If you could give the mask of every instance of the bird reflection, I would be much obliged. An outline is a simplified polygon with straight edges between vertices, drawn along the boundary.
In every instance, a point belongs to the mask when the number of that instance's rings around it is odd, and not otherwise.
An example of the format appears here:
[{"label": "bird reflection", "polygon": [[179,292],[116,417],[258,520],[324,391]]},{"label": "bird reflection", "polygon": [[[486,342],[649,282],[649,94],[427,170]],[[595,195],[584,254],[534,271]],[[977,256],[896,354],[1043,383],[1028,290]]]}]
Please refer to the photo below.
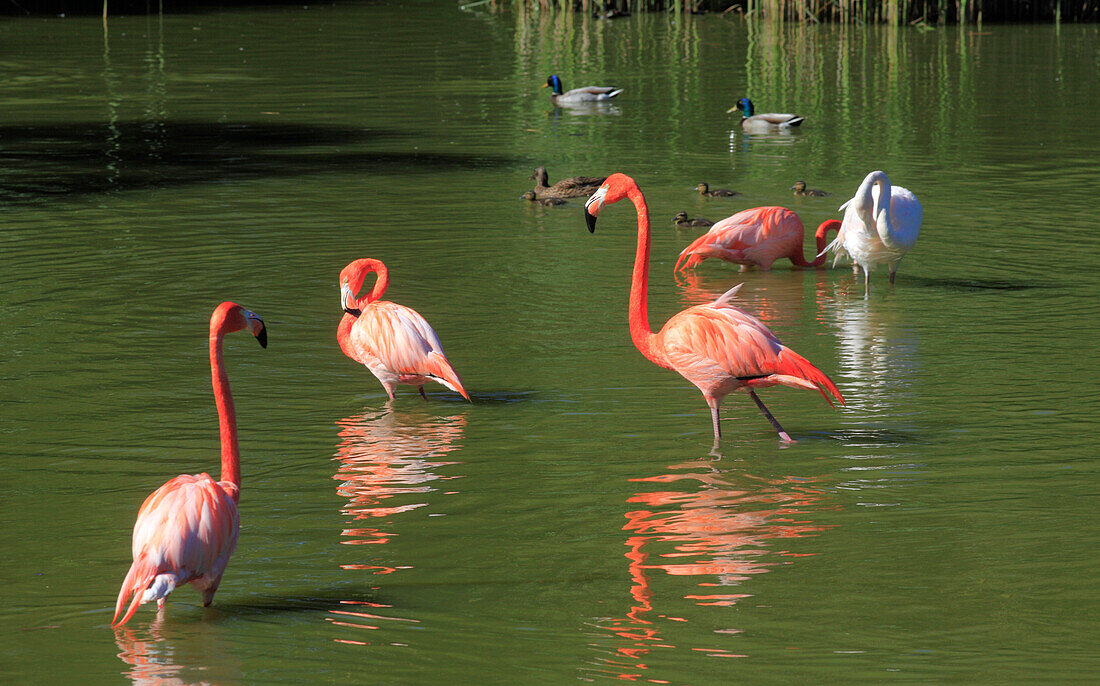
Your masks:
[{"label": "bird reflection", "polygon": [[[442,490],[436,482],[457,479],[463,475],[437,473],[437,469],[459,463],[441,460],[445,455],[459,448],[466,421],[463,414],[441,417],[429,416],[425,410],[396,412],[388,405],[382,411],[372,410],[337,421],[339,440],[334,458],[339,463],[333,479],[338,480],[337,493],[348,500],[341,510],[348,518],[348,527],[342,531],[344,545],[387,546],[397,535],[393,526],[402,515],[428,505],[429,494]],[[329,621],[341,626],[375,629],[378,620],[416,621],[378,615],[366,610],[388,606],[359,599],[341,601],[346,609],[330,611]],[[340,565],[343,569],[384,576],[413,566],[392,561],[393,549],[373,547],[360,561]]]},{"label": "bird reflection", "polygon": [[711,303],[731,288],[741,282],[746,283],[733,301],[734,305],[759,319],[770,327],[775,326],[782,339],[783,328],[789,325],[797,326],[805,304],[804,289],[805,274],[794,271],[788,274],[772,273],[748,276],[739,274],[731,274],[724,277],[704,277],[694,272],[676,274],[676,283],[682,290],[680,301],[687,306]]},{"label": "bird reflection", "polygon": [[901,314],[892,303],[875,302],[859,299],[838,299],[823,315],[836,320],[838,365],[839,373],[852,389],[850,407],[859,409],[864,417],[868,413],[892,413],[900,404],[907,404],[905,398],[912,384],[910,380],[919,366],[919,340],[914,329],[904,326]]},{"label": "bird reflection", "polygon": [[[596,669],[601,675],[636,681],[645,675],[647,655],[655,648],[685,647],[724,657],[738,656],[732,651],[712,646],[677,646],[661,633],[676,623],[687,622],[691,619],[663,613],[660,606],[680,607],[679,599],[661,598],[653,571],[676,577],[693,577],[699,589],[681,597],[703,607],[730,607],[752,594],[742,587],[751,577],[812,553],[786,551],[783,540],[815,535],[831,526],[813,523],[810,513],[823,509],[827,495],[821,479],[790,477],[762,478],[734,469],[718,470],[713,463],[701,461],[669,466],[670,473],[632,480],[648,487],[627,500],[637,508],[624,514],[631,604],[624,617],[603,618],[594,623],[611,641],[611,651],[596,661]],[[740,629],[729,628],[718,630],[723,634],[738,634]]]},{"label": "bird reflection", "polygon": [[[209,677],[208,668],[217,662],[219,673],[232,676],[234,659],[227,659],[225,636],[219,632],[215,633],[208,627],[197,627],[198,634],[191,634],[187,642],[169,640],[164,631],[164,613],[159,610],[153,621],[149,624],[147,633],[134,627],[133,623],[115,629],[115,640],[119,650],[118,657],[130,668],[122,673],[137,686],[179,686],[210,683],[202,678],[190,679],[187,672],[197,672]],[[184,645],[196,656],[196,660],[185,660],[179,654],[178,647]]]}]

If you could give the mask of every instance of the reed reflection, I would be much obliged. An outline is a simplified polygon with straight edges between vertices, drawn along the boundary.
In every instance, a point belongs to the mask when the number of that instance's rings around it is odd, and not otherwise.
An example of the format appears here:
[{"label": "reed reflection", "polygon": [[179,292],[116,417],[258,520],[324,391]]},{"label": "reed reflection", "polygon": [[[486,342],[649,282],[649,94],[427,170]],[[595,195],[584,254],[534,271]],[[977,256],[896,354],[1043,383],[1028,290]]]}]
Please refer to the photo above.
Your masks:
[{"label": "reed reflection", "polygon": [[[348,500],[341,512],[349,518],[341,543],[356,546],[386,546],[382,548],[366,548],[358,561],[341,565],[342,569],[378,575],[388,575],[414,566],[393,559],[393,548],[388,546],[398,535],[394,525],[403,514],[427,506],[430,495],[442,490],[440,482],[456,479],[463,475],[437,473],[440,468],[459,463],[440,459],[460,447],[466,421],[465,415],[429,416],[426,410],[396,412],[388,402],[383,410],[371,410],[337,421],[339,440],[334,458],[338,463],[334,479],[338,481],[337,493]],[[359,599],[340,601],[348,609],[332,610],[327,620],[337,625],[362,629],[378,629],[377,620],[416,621],[379,615],[369,610],[388,606]],[[357,644],[362,641],[336,639],[340,642]]]},{"label": "reed reflection", "polygon": [[[695,461],[668,467],[669,473],[631,479],[645,488],[626,501],[637,508],[624,513],[631,605],[623,617],[601,618],[593,623],[610,639],[610,652],[594,661],[593,672],[626,680],[637,680],[647,675],[647,656],[655,650],[671,648],[689,649],[720,657],[744,657],[728,649],[719,647],[720,639],[706,646],[676,645],[670,626],[693,622],[721,626],[713,632],[722,635],[738,634],[743,630],[722,625],[726,618],[718,610],[671,614],[683,610],[683,599],[698,607],[716,608],[729,607],[754,594],[742,586],[754,576],[815,553],[786,550],[786,540],[816,535],[832,526],[813,522],[812,514],[829,506],[822,478],[758,477],[738,469],[718,469],[713,462]],[[675,598],[664,588],[663,576],[690,577],[699,589]]]}]

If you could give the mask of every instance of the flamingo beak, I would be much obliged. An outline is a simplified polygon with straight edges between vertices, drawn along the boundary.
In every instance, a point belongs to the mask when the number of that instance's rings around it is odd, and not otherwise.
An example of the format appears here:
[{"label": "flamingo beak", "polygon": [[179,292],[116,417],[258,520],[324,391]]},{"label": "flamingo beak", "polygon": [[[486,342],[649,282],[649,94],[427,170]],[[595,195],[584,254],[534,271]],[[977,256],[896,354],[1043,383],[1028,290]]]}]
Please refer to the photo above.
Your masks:
[{"label": "flamingo beak", "polygon": [[604,203],[608,188],[607,186],[602,186],[586,201],[585,208],[585,218],[590,233],[594,233],[596,221],[599,213]]},{"label": "flamingo beak", "polygon": [[251,333],[255,336],[261,347],[266,349],[267,345],[267,334],[266,327],[263,321],[258,315],[253,312],[245,310],[246,323]]},{"label": "flamingo beak", "polygon": [[354,299],[349,284],[345,282],[341,286],[341,308],[347,313],[357,317],[362,314],[361,310],[353,307]]}]

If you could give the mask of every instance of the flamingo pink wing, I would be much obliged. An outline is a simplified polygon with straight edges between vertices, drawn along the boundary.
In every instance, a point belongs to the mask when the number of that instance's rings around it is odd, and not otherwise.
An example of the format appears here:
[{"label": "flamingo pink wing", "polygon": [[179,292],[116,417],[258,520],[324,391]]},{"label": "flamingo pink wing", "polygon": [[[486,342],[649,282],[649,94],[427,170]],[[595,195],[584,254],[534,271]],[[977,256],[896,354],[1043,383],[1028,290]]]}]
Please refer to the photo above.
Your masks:
[{"label": "flamingo pink wing", "polygon": [[755,264],[767,267],[778,258],[788,255],[794,245],[800,246],[805,231],[796,214],[782,207],[769,206],[753,208],[737,213],[718,222],[705,234],[696,239],[681,253],[676,269],[680,270],[680,264],[687,258],[685,269],[697,264],[707,257],[715,257],[741,264]]}]

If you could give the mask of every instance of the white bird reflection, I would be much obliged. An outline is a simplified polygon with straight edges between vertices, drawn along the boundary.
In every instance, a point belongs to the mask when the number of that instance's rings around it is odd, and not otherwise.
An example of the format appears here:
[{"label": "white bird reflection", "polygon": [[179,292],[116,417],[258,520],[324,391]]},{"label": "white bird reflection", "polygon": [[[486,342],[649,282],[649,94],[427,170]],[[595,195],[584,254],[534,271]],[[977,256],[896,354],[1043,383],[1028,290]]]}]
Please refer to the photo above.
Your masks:
[{"label": "white bird reflection", "polygon": [[[444,492],[439,482],[462,478],[460,474],[441,474],[436,470],[459,463],[439,459],[460,447],[466,421],[463,414],[441,417],[427,415],[427,410],[395,412],[389,404],[382,411],[372,410],[337,421],[339,440],[334,458],[338,463],[334,479],[338,481],[337,493],[348,500],[341,512],[349,518],[341,543],[356,546],[383,546],[363,549],[365,553],[358,561],[341,565],[341,569],[384,575],[411,568],[412,564],[394,561],[392,546],[387,546],[398,534],[394,528],[400,516],[428,505],[430,494]],[[409,619],[385,616],[368,610],[388,606],[360,599],[340,601],[348,609],[332,610],[326,619],[336,625],[364,629],[377,629],[378,620],[416,622]],[[360,644],[364,641],[336,639],[338,642]]]},{"label": "white bird reflection", "polygon": [[905,325],[895,303],[842,298],[825,310],[825,316],[835,320],[838,340],[837,351],[839,374],[845,381],[846,396],[851,413],[866,417],[870,414],[893,414],[898,407],[912,404],[913,373],[919,368],[919,339],[915,330]]},{"label": "white bird reflection", "polygon": [[[717,470],[713,463],[701,461],[669,466],[669,473],[631,480],[652,487],[627,499],[638,508],[624,514],[631,604],[624,616],[599,618],[592,622],[602,633],[594,645],[603,653],[585,670],[619,679],[644,681],[657,675],[647,673],[646,656],[656,648],[687,648],[718,657],[744,656],[720,645],[729,643],[717,637],[708,645],[676,645],[673,627],[694,621],[695,615],[684,617],[663,613],[660,606],[682,607],[681,597],[700,607],[725,608],[753,595],[743,586],[752,576],[816,553],[785,550],[784,539],[814,536],[832,525],[815,524],[810,515],[825,508],[828,496],[819,479],[793,477],[761,478],[735,469]],[[659,570],[672,577],[693,577],[699,589],[677,598],[662,596],[669,584],[651,573]],[[740,633],[740,629],[728,628],[716,632],[725,635]],[[717,619],[708,613],[705,622],[712,625]]]}]

